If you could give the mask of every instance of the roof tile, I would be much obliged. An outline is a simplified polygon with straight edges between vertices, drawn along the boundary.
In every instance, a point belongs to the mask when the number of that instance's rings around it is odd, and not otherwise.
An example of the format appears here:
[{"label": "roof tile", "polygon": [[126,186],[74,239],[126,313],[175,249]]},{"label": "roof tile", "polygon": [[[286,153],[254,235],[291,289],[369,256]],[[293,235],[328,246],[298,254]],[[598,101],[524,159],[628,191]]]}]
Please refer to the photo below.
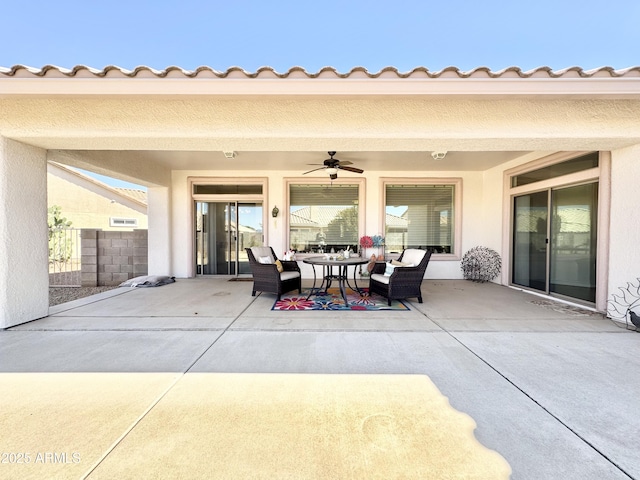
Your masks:
[{"label": "roof tile", "polygon": [[184,76],[190,78],[202,77],[233,78],[256,78],[260,77],[295,78],[305,77],[310,78],[328,77],[347,78],[384,78],[395,75],[399,78],[441,78],[468,78],[472,77],[507,78],[545,78],[559,78],[624,77],[640,77],[640,65],[621,69],[605,66],[594,69],[586,70],[576,66],[555,70],[545,66],[526,71],[514,66],[495,71],[483,66],[466,71],[452,66],[436,71],[432,71],[425,67],[417,67],[407,72],[401,72],[396,68],[391,66],[383,68],[377,72],[369,72],[365,67],[355,67],[345,73],[340,73],[333,67],[324,67],[316,72],[309,72],[302,67],[294,66],[281,74],[271,67],[266,66],[258,68],[255,72],[249,72],[237,66],[231,67],[224,71],[218,71],[206,66],[199,67],[194,70],[186,70],[176,66],[170,66],[162,70],[158,70],[145,66],[139,66],[131,70],[112,65],[97,69],[82,65],[77,65],[70,69],[51,65],[36,68],[23,65],[15,65],[9,68],[0,66],[0,76],[15,77],[34,76],[43,77],[47,76],[82,77],[112,77],[120,75],[133,78],[156,77],[160,78]]}]

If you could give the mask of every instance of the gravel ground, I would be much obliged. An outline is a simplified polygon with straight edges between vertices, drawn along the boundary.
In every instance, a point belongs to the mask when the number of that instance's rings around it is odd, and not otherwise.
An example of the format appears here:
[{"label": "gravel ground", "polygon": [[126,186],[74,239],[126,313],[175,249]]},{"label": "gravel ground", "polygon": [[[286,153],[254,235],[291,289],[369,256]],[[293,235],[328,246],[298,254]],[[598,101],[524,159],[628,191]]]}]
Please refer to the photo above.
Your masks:
[{"label": "gravel ground", "polygon": [[68,302],[113,289],[118,287],[116,286],[102,286],[98,287],[49,287],[49,306],[52,306]]}]

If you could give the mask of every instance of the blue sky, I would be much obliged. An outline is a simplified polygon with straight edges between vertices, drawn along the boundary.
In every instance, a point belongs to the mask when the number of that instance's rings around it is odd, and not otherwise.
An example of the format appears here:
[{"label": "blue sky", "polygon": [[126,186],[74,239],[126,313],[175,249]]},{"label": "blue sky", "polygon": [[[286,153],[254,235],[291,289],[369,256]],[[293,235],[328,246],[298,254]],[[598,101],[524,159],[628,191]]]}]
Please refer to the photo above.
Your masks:
[{"label": "blue sky", "polygon": [[143,64],[160,70],[173,64],[190,70],[205,64],[219,71],[237,65],[251,72],[262,66],[270,66],[281,72],[298,65],[314,72],[324,66],[332,66],[343,72],[360,65],[373,72],[390,65],[404,72],[421,65],[435,71],[452,65],[467,70],[483,65],[495,70],[517,65],[525,70],[547,65],[555,69],[578,66],[588,69],[604,66],[623,68],[640,65],[640,3],[636,0],[591,0],[483,1],[467,0],[427,1],[274,1],[195,1],[131,0],[3,1],[0,10],[0,66],[7,67],[18,64],[40,67],[49,64],[67,67],[82,64],[97,68],[113,64],[129,69]]},{"label": "blue sky", "polygon": [[131,188],[145,191],[148,189],[144,186],[134,184],[95,173],[81,169],[77,168],[78,171],[97,180],[113,187]]},{"label": "blue sky", "polygon": [[19,64],[37,67],[52,65],[69,68],[80,64],[100,69],[113,64],[128,69],[143,65],[159,69],[174,65],[189,70],[204,65],[223,71],[232,66],[239,66],[250,72],[267,65],[282,73],[295,65],[314,73],[324,66],[332,66],[342,73],[361,65],[373,73],[389,65],[404,71],[420,66],[436,71],[452,65],[466,71],[483,65],[496,71],[514,65],[526,70],[546,65],[556,70],[573,66],[589,69],[606,66],[619,69],[640,65],[640,0],[576,0],[498,1],[490,0],[402,1],[308,1],[190,0],[176,1],[154,0],[95,0],[17,1],[5,0],[0,7],[0,68]]}]

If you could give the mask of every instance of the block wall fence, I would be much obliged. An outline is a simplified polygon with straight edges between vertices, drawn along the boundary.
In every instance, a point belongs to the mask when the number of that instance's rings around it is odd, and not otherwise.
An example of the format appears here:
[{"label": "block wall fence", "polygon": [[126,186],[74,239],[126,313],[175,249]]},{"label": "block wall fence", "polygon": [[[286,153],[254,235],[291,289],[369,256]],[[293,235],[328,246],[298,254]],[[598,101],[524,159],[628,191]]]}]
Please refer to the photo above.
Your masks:
[{"label": "block wall fence", "polygon": [[148,230],[121,231],[105,231],[93,229],[81,229],[81,283],[82,287],[99,286],[111,286],[118,285],[128,279],[148,274]]}]

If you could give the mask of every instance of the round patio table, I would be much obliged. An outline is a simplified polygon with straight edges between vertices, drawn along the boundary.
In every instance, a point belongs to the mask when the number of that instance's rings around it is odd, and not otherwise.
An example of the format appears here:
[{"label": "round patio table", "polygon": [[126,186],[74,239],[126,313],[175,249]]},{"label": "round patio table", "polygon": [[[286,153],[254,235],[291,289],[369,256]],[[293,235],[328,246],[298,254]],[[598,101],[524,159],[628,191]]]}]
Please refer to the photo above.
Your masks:
[{"label": "round patio table", "polygon": [[[314,278],[313,286],[310,291],[307,299],[314,295],[324,292],[326,294],[333,281],[337,281],[341,295],[346,305],[348,305],[346,290],[345,285],[362,295],[363,293],[357,285],[356,276],[356,268],[354,268],[353,279],[354,283],[353,287],[349,282],[348,275],[348,267],[362,265],[370,261],[361,257],[353,257],[340,260],[323,256],[304,258],[303,262],[313,266]],[[322,282],[319,287],[316,287],[317,280],[316,269],[316,265],[321,265],[323,268]],[[337,274],[334,274],[333,267],[337,267]]]}]

